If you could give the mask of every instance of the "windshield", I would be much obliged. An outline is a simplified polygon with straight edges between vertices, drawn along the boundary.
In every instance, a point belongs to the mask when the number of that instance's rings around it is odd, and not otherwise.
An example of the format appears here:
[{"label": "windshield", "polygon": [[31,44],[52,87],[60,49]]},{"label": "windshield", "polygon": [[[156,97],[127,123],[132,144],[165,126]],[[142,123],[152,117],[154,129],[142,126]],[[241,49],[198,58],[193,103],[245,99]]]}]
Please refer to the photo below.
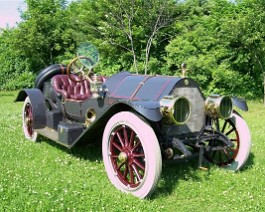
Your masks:
[{"label": "windshield", "polygon": [[[98,50],[93,44],[89,43],[83,43],[77,50],[77,57],[78,57],[80,62],[87,68],[90,70],[99,62],[99,54]],[[87,59],[88,57],[89,59],[89,60]]]}]

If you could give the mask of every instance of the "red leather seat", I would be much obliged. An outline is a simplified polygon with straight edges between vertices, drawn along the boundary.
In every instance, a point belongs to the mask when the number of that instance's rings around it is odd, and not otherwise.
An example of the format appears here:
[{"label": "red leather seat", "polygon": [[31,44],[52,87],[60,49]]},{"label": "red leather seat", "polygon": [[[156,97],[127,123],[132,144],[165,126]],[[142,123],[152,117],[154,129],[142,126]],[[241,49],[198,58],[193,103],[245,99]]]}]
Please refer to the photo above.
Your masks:
[{"label": "red leather seat", "polygon": [[[90,84],[88,80],[86,80],[79,82],[72,81],[67,75],[57,75],[53,77],[51,81],[53,87],[55,91],[59,93],[66,99],[73,100],[77,100],[81,101],[86,99],[90,97],[92,95],[90,91]],[[78,76],[74,75],[71,77],[78,81],[81,78]]]}]

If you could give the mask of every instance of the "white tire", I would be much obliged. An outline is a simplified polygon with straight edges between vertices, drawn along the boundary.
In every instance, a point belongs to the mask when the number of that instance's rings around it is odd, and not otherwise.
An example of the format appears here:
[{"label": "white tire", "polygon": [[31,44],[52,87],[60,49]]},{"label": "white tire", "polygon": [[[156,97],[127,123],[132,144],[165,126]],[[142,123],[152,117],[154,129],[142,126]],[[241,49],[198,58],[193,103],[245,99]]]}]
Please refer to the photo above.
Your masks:
[{"label": "white tire", "polygon": [[108,122],[105,128],[103,136],[102,147],[103,160],[107,174],[112,184],[118,189],[124,192],[132,194],[140,198],[144,198],[150,196],[155,189],[160,178],[162,167],[162,161],[161,152],[157,138],[153,130],[148,123],[139,118],[138,116],[130,112],[121,112],[114,115]]}]

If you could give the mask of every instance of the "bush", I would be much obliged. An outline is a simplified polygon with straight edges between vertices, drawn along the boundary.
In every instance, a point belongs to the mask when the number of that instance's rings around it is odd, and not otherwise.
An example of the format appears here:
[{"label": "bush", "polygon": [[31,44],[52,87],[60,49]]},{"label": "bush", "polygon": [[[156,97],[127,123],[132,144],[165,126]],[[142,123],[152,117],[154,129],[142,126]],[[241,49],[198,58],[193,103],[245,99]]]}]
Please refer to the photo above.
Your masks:
[{"label": "bush", "polygon": [[35,79],[35,75],[31,72],[26,71],[21,74],[17,73],[12,73],[14,74],[9,75],[8,79],[6,79],[5,83],[0,86],[0,90],[8,90],[8,91],[21,89],[22,88],[29,88],[33,87]]}]

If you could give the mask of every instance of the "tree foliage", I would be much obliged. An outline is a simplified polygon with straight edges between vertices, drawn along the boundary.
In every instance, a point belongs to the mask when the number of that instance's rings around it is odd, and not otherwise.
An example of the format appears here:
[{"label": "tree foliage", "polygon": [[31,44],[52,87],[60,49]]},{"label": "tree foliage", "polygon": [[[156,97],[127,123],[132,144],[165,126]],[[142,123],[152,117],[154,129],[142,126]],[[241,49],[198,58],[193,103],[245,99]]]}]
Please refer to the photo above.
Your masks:
[{"label": "tree foliage", "polygon": [[111,58],[114,62],[109,61],[108,64],[131,70],[137,73],[146,73],[152,68],[152,61],[157,60],[157,64],[159,63],[159,59],[163,59],[162,54],[163,54],[165,45],[167,44],[170,37],[169,29],[177,14],[177,9],[175,1],[167,0],[100,0],[96,1],[81,1],[80,3],[84,9],[77,15],[79,26],[83,31],[87,33],[89,39],[98,44],[101,48],[101,53],[103,53],[103,57]]},{"label": "tree foliage", "polygon": [[64,0],[26,0],[27,10],[21,13],[23,20],[17,27],[2,29],[0,33],[0,89],[16,89],[33,85],[34,77],[41,69],[50,64],[70,61],[74,56],[75,49],[79,44],[89,41],[97,46],[101,55],[101,60],[98,68],[102,74],[110,75],[124,69],[139,73],[151,74],[180,75],[180,64],[184,62],[188,64],[189,76],[196,79],[206,93],[227,93],[247,97],[261,97],[264,93],[263,88],[265,77],[265,60],[263,56],[265,49],[265,17],[264,13],[265,3],[261,0],[240,0],[236,1],[222,0],[183,0],[179,1],[169,0],[99,0],[95,1],[87,0],[74,1],[69,4]]},{"label": "tree foliage", "polygon": [[[73,32],[70,26],[69,18],[65,0],[26,0],[27,6],[27,10],[22,15],[23,21],[15,28],[4,29],[0,38],[3,42],[1,42],[0,47],[1,50],[0,57],[5,62],[0,64],[1,75],[9,75],[9,78],[0,77],[2,80],[1,89],[17,89],[22,86],[28,86],[34,84],[33,76],[43,68],[51,64],[58,62],[58,58],[60,58],[68,51],[74,48],[75,41],[72,37]],[[20,78],[24,76],[29,76],[24,79],[30,79],[31,83]]]},{"label": "tree foliage", "polygon": [[234,38],[229,26],[234,19],[237,12],[237,6],[225,0],[217,1],[212,1],[188,0],[183,5],[183,14],[184,18],[180,21],[176,22],[175,28],[177,32],[177,36],[171,40],[170,44],[166,48],[168,53],[167,60],[170,69],[175,69],[177,72],[182,62],[186,62],[190,70],[191,70],[189,75],[201,83],[203,89],[209,93],[223,93],[238,94],[242,93],[247,94],[250,87],[247,83],[250,79],[242,72],[233,66],[233,54],[238,55],[232,45]]}]

